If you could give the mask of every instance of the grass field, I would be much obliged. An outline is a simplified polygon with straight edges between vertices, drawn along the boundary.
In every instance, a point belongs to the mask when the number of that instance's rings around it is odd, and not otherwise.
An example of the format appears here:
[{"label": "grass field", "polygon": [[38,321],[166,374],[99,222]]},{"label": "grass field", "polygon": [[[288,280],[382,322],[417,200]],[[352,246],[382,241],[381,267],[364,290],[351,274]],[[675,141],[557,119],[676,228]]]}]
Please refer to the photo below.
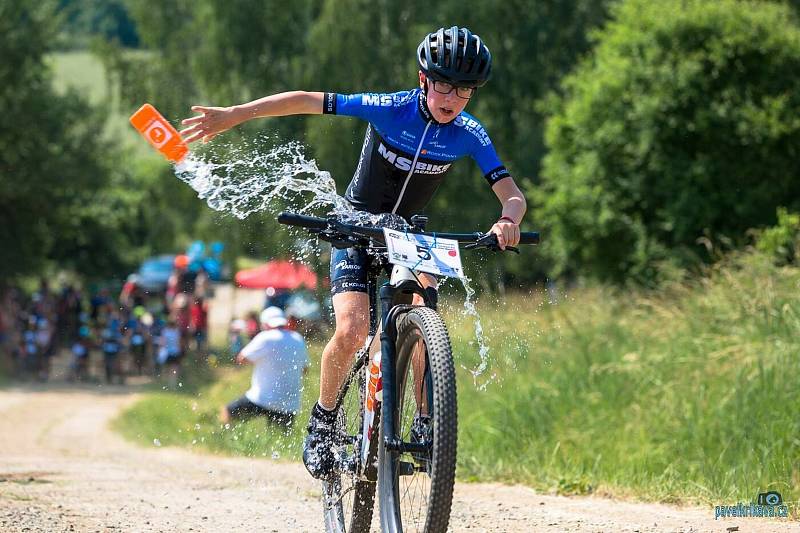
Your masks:
[{"label": "grass field", "polygon": [[[776,267],[760,255],[742,255],[728,260],[699,281],[677,284],[660,293],[602,288],[575,289],[553,304],[539,294],[517,295],[504,300],[481,299],[478,305],[489,344],[491,367],[481,378],[497,375],[484,389],[476,385],[469,371],[478,361],[472,320],[462,314],[462,302],[454,297],[443,308],[451,331],[459,377],[459,427],[458,474],[461,479],[517,482],[560,493],[594,493],[658,501],[706,503],[750,501],[760,492],[777,489],[788,502],[797,502],[800,492],[800,420],[795,409],[800,402],[800,357],[800,270]],[[309,407],[317,395],[319,346],[315,346],[312,371],[305,385],[302,422],[288,438],[256,421],[226,430],[215,419],[219,406],[246,391],[250,372],[224,368],[213,382],[192,392],[151,394],[117,420],[116,425],[126,435],[146,444],[198,446],[219,452],[296,460]]]},{"label": "grass field", "polygon": [[74,51],[70,52],[60,52],[52,54],[47,59],[54,76],[54,86],[58,92],[65,92],[70,88],[78,91],[90,102],[94,104],[102,103],[109,95],[104,68],[100,61],[91,53],[87,51]]}]

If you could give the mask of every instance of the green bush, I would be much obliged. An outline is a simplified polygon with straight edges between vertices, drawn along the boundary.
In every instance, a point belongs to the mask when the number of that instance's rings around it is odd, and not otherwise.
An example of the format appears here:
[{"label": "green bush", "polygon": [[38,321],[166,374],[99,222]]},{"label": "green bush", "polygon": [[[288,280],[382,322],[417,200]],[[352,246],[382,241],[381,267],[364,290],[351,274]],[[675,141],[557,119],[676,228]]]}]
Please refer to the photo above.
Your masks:
[{"label": "green bush", "polygon": [[620,280],[631,276],[645,280],[657,277],[657,265],[667,262],[683,266],[708,258],[696,240],[700,237],[744,243],[745,229],[774,223],[775,207],[782,205],[796,211],[800,204],[800,181],[795,177],[800,146],[800,93],[796,90],[800,61],[800,31],[789,8],[766,2],[719,1],[715,2],[628,0],[615,6],[611,22],[595,35],[596,48],[563,83],[563,95],[550,97],[546,141],[549,151],[543,165],[544,191],[539,195],[538,218],[547,226],[548,251],[558,273],[581,272],[602,279]]},{"label": "green bush", "polygon": [[777,212],[778,225],[765,229],[758,237],[756,245],[757,249],[768,254],[774,258],[778,264],[793,264],[797,262],[798,257],[797,255],[800,250],[800,214],[794,213],[790,213],[784,208],[779,208]]}]

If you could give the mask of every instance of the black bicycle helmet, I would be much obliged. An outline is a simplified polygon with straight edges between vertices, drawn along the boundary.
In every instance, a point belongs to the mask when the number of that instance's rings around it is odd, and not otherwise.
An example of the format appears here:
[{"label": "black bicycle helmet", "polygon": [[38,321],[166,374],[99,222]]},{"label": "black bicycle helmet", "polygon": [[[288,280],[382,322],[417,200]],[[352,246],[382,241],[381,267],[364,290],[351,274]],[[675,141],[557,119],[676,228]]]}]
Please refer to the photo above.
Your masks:
[{"label": "black bicycle helmet", "polygon": [[491,54],[481,38],[467,29],[454,26],[448,29],[441,28],[437,31],[429,34],[420,44],[417,51],[418,60],[421,71],[434,80],[447,82],[457,86],[481,87],[490,79],[491,69]]}]

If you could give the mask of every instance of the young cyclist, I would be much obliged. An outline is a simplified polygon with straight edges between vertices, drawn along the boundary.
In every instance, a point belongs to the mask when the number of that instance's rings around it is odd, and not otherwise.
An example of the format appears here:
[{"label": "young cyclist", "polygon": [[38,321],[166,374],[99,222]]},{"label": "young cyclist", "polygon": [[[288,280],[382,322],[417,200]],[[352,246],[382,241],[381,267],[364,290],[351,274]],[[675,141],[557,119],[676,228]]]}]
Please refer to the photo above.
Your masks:
[{"label": "young cyclist", "polygon": [[[209,141],[222,132],[253,118],[302,114],[335,114],[360,117],[369,123],[357,168],[345,196],[355,209],[375,213],[394,213],[406,217],[422,212],[455,160],[468,156],[476,161],[501,204],[501,215],[489,230],[497,236],[500,248],[519,243],[519,224],[527,210],[524,197],[498,156],[487,133],[478,120],[464,111],[470,100],[490,77],[492,57],[482,39],[467,29],[454,26],[428,34],[417,48],[419,89],[386,94],[343,94],[296,91],[277,94],[232,107],[191,107],[199,115],[182,121],[188,127],[181,132],[187,142]],[[334,248],[331,253],[331,283],[336,324],[335,333],[323,351],[319,402],[313,408],[304,447],[304,462],[312,476],[322,478],[331,470],[334,460],[330,445],[336,413],[332,411],[337,391],[344,379],[357,349],[364,343],[369,327],[369,304],[366,281],[369,258],[362,250]],[[436,279],[426,274],[420,277],[426,286],[436,287]]]}]

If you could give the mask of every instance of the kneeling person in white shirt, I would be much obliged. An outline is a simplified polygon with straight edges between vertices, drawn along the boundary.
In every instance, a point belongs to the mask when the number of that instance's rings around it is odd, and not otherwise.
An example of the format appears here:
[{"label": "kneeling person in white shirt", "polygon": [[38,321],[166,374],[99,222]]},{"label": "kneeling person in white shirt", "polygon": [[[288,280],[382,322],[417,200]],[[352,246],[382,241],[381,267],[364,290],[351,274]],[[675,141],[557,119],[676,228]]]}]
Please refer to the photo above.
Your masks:
[{"label": "kneeling person in white shirt", "polygon": [[260,319],[262,330],[235,356],[238,364],[250,363],[254,365],[250,389],[240,398],[221,409],[220,418],[223,423],[228,423],[234,420],[244,420],[257,416],[264,416],[280,425],[290,427],[300,407],[301,381],[309,366],[308,353],[303,338],[296,332],[286,329],[287,321],[282,310],[276,307],[269,307],[261,312]]}]

